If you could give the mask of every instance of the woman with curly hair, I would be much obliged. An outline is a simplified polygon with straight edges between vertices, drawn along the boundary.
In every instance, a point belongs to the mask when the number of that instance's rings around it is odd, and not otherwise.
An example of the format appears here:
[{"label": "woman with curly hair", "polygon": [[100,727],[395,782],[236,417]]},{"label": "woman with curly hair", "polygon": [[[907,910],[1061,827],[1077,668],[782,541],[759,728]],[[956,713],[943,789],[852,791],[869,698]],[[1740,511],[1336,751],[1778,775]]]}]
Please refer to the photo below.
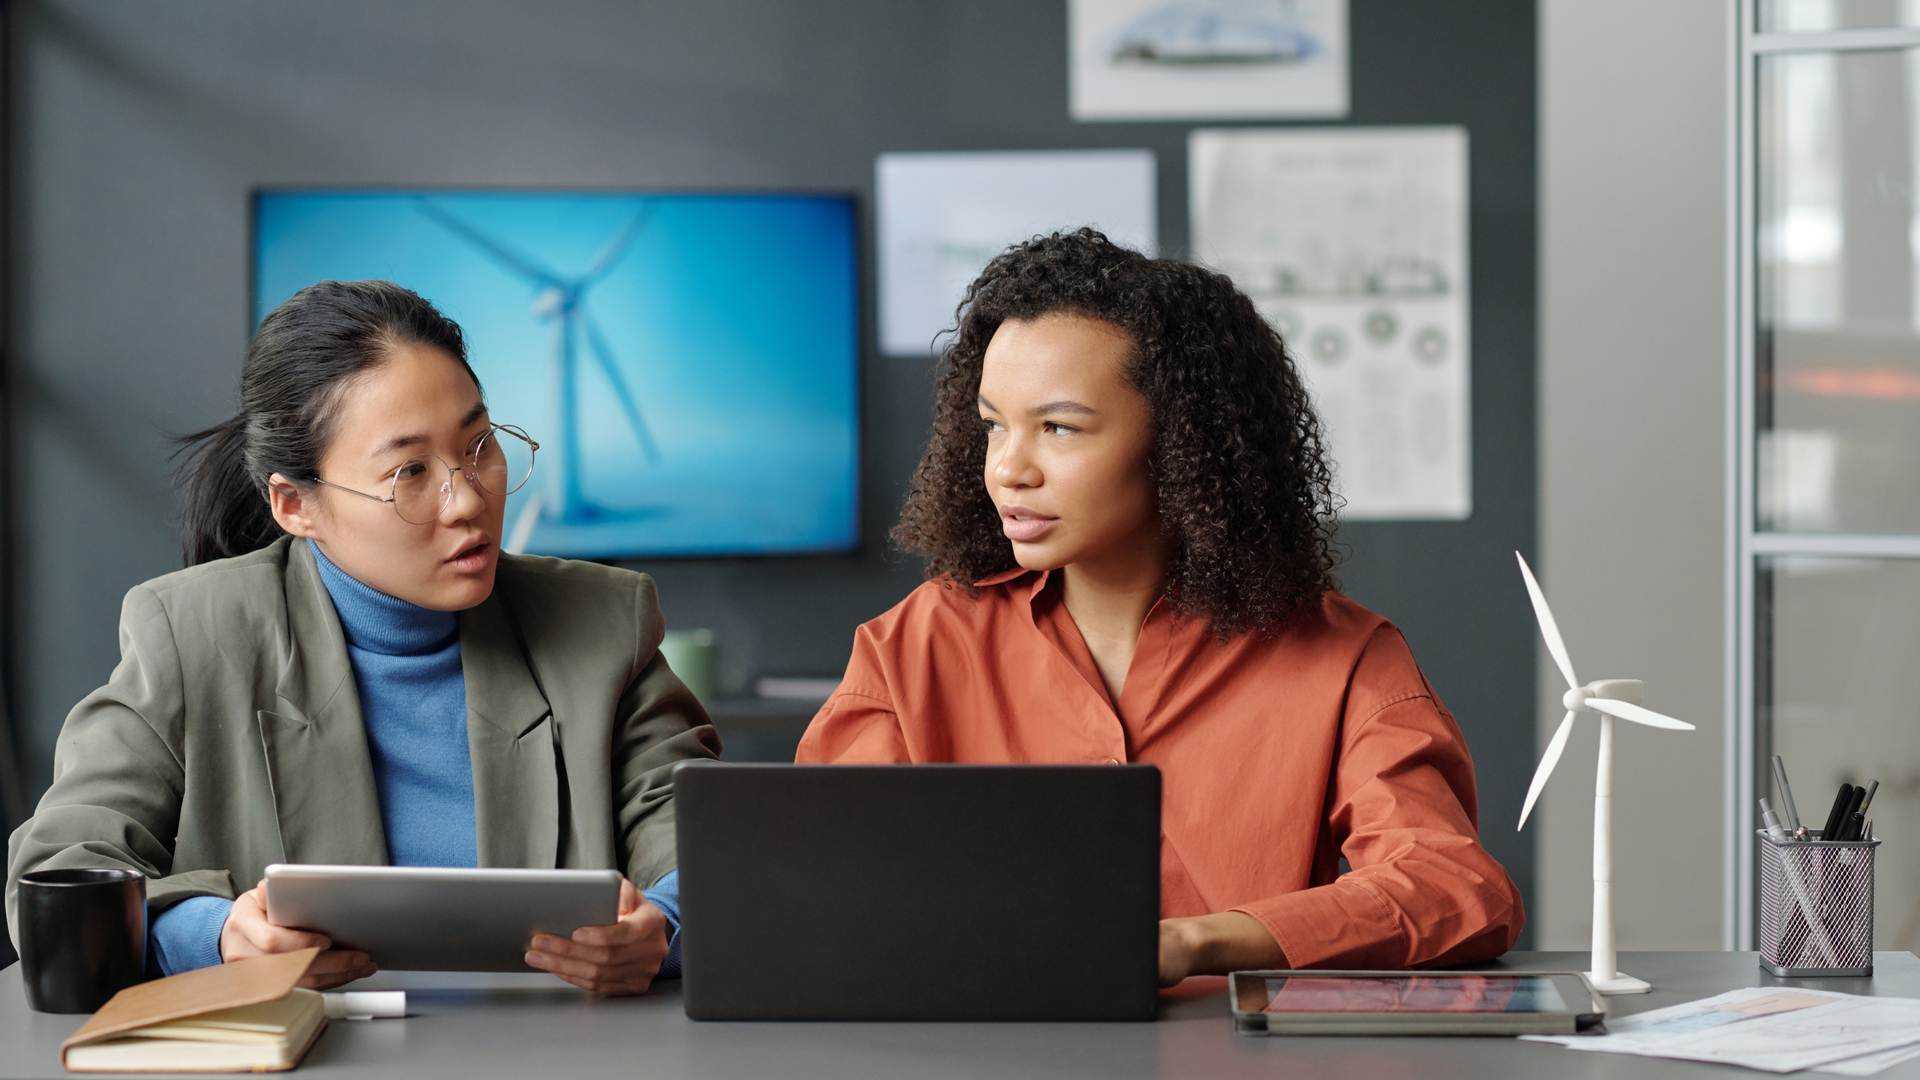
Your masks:
[{"label": "woman with curly hair", "polygon": [[1282,340],[1226,277],[1187,263],[1148,258],[1088,229],[1030,239],[995,258],[967,290],[938,376],[933,431],[893,538],[926,559],[928,580],[892,610],[858,628],[845,679],[812,722],[796,755],[801,762],[1151,763],[1163,772],[1160,980],[1169,985],[1191,975],[1280,967],[1396,968],[1487,960],[1510,948],[1525,921],[1518,890],[1478,841],[1474,770],[1462,735],[1392,624],[1335,590],[1331,474],[1316,415]]}]

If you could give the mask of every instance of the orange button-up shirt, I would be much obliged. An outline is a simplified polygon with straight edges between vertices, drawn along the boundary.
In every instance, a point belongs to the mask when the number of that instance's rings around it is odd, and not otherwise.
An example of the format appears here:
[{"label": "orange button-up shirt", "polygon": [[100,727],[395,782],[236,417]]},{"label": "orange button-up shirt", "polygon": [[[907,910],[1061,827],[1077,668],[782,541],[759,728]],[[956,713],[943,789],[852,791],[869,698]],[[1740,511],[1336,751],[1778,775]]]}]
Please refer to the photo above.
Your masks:
[{"label": "orange button-up shirt", "polygon": [[1278,636],[1217,639],[1203,621],[1155,604],[1142,626],[1119,701],[1111,700],[1088,648],[1045,573],[1014,571],[985,580],[977,598],[932,581],[857,630],[846,677],[811,723],[796,753],[798,762],[1149,763],[1162,770],[1162,912],[1167,918],[1239,910],[1263,923],[1294,967],[1393,968],[1470,962],[1495,957],[1510,948],[1524,923],[1521,898],[1505,871],[1478,842],[1474,770],[1461,731],[1421,673],[1400,633],[1386,620],[1336,592]]}]

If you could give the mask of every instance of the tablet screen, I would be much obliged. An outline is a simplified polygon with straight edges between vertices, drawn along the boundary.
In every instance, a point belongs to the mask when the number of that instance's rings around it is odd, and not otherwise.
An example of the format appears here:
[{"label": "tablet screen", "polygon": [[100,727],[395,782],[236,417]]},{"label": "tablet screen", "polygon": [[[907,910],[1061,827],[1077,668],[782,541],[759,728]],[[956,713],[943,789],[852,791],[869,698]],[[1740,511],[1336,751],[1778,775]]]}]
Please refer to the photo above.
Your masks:
[{"label": "tablet screen", "polygon": [[1564,1013],[1569,1009],[1550,978],[1536,975],[1409,975],[1401,976],[1335,976],[1297,975],[1265,977],[1265,1013]]}]

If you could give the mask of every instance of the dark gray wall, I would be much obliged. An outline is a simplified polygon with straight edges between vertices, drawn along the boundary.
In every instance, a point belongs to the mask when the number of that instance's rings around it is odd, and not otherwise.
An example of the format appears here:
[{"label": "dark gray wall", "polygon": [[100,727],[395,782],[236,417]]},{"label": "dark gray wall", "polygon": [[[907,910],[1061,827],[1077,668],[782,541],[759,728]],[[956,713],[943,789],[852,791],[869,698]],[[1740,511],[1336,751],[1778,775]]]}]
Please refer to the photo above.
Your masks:
[{"label": "dark gray wall", "polygon": [[[114,664],[117,603],[128,586],[178,566],[166,437],[229,414],[247,327],[247,195],[256,184],[531,184],[825,188],[858,191],[867,227],[866,341],[873,342],[870,195],[874,155],[883,150],[1150,146],[1159,156],[1161,243],[1173,255],[1187,248],[1185,124],[1073,124],[1067,114],[1065,3],[1048,0],[627,3],[384,2],[135,4],[41,0],[14,12],[14,263],[9,465],[17,494],[13,670],[33,792],[43,785],[59,720]],[[1535,20],[1533,3],[1354,2],[1351,119],[1358,124],[1465,124],[1471,133],[1474,515],[1467,523],[1351,525],[1348,591],[1396,620],[1467,731],[1479,763],[1487,843],[1528,889],[1533,853],[1511,830],[1533,760],[1534,633],[1510,555],[1535,540]],[[724,643],[723,682],[735,690],[756,673],[836,673],[856,624],[892,604],[917,581],[916,568],[885,552],[883,537],[925,433],[930,371],[923,361],[879,358],[865,357],[865,555],[836,559],[652,563],[671,623],[715,627]]]}]

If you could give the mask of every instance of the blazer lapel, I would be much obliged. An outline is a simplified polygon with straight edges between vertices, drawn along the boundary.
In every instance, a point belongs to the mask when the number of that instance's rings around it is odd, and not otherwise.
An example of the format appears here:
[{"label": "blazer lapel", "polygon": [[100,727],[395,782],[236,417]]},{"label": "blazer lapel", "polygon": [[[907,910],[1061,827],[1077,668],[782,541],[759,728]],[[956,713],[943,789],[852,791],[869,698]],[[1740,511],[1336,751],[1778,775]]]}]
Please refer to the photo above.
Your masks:
[{"label": "blazer lapel", "polygon": [[383,865],[388,858],[372,766],[344,635],[305,540],[291,541],[284,576],[290,645],[276,689],[277,709],[259,711],[257,717],[286,862]]},{"label": "blazer lapel", "polygon": [[493,596],[460,616],[460,636],[468,712],[468,732],[475,787],[476,824],[479,863],[489,867],[556,868],[564,825],[556,732],[550,706],[540,686],[497,586]]}]

